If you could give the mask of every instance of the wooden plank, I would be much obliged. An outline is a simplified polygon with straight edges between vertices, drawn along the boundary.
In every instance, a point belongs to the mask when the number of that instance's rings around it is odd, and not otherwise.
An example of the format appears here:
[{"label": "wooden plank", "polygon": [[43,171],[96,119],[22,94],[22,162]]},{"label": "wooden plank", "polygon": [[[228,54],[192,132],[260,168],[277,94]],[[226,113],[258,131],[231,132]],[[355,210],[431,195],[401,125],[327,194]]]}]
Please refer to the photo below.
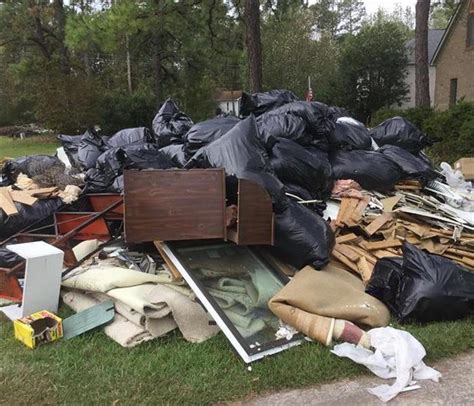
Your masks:
[{"label": "wooden plank", "polygon": [[336,242],[337,244],[341,244],[347,242],[349,242],[355,240],[359,237],[353,233],[349,233],[341,236],[339,236],[336,238]]},{"label": "wooden plank", "polygon": [[343,220],[345,219],[347,209],[350,203],[351,199],[346,197],[341,198],[341,203],[340,205],[338,214],[335,223],[337,227],[343,226],[344,224]]},{"label": "wooden plank", "polygon": [[397,253],[386,250],[377,250],[373,252],[373,255],[377,257],[378,259],[386,257],[390,257],[399,256]]},{"label": "wooden plank", "polygon": [[4,211],[7,216],[18,214],[18,212],[13,200],[8,189],[6,188],[0,188],[0,208]]},{"label": "wooden plank", "polygon": [[357,266],[360,274],[365,285],[366,284],[368,283],[372,275],[373,271],[373,266],[370,265],[365,257],[360,257],[357,263]]},{"label": "wooden plank", "polygon": [[353,262],[357,262],[360,256],[360,255],[354,251],[348,246],[340,244],[336,244],[334,248],[334,250],[342,254],[348,258]]},{"label": "wooden plank", "polygon": [[353,246],[351,246],[354,251],[360,254],[360,256],[364,256],[370,263],[374,264],[376,263],[378,259],[370,253],[359,247]]},{"label": "wooden plank", "polygon": [[401,200],[401,196],[394,196],[392,197],[386,198],[381,200],[381,204],[382,203],[384,208],[384,212],[392,212],[396,204]]},{"label": "wooden plank", "polygon": [[164,170],[124,171],[124,180],[125,234],[127,242],[162,241],[225,238],[226,234],[225,203],[225,174],[223,169],[209,169],[197,170]]},{"label": "wooden plank", "polygon": [[366,232],[368,236],[372,236],[375,233],[388,222],[392,219],[392,215],[389,213],[383,213],[383,214],[379,216],[366,227],[365,228],[365,232]]},{"label": "wooden plank", "polygon": [[368,205],[370,200],[368,197],[364,197],[364,198],[359,200],[355,209],[351,216],[350,221],[356,225],[359,223],[365,210]]},{"label": "wooden plank", "polygon": [[472,252],[455,248],[449,248],[448,247],[447,252],[458,255],[472,258],[473,260],[474,258],[474,252]]},{"label": "wooden plank", "polygon": [[56,187],[47,187],[49,188],[44,188],[34,189],[25,191],[23,192],[28,193],[33,196],[45,195],[49,195],[57,191],[59,189]]},{"label": "wooden plank", "polygon": [[332,256],[345,265],[355,272],[359,274],[359,270],[357,266],[346,257],[342,254],[337,251],[334,251],[333,249]]},{"label": "wooden plank", "polygon": [[20,191],[13,190],[9,192],[11,196],[13,201],[16,202],[31,206],[37,202],[38,198],[31,196],[31,194]]},{"label": "wooden plank", "polygon": [[402,246],[402,242],[400,240],[396,239],[391,239],[393,240],[386,240],[374,242],[370,242],[366,244],[366,248],[370,251],[385,249],[385,248],[400,247]]},{"label": "wooden plank", "polygon": [[342,222],[349,227],[354,227],[358,225],[357,223],[352,220],[352,216],[356,209],[360,201],[359,199],[354,198],[350,198],[350,200],[345,213],[345,217],[343,218]]}]

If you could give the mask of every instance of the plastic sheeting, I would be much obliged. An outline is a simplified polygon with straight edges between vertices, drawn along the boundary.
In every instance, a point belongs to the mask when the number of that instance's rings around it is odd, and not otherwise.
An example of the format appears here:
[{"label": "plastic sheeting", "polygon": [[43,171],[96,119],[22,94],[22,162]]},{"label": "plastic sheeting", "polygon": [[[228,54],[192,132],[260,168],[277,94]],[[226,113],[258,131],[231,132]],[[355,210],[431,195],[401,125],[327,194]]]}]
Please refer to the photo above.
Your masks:
[{"label": "plastic sheeting", "polygon": [[137,128],[130,128],[119,131],[109,138],[107,140],[107,145],[112,148],[125,146],[132,145],[140,145],[152,142],[153,138],[151,134],[149,129],[145,127],[139,127]]},{"label": "plastic sheeting", "polygon": [[381,385],[367,390],[372,394],[376,396],[383,402],[388,402],[402,392],[421,388],[414,380],[430,380],[438,382],[441,374],[433,368],[426,366],[422,360],[426,356],[426,352],[421,343],[408,332],[388,327],[371,329],[368,333],[370,338],[371,346],[375,348],[374,352],[364,348],[347,343],[336,345],[331,352],[340,357],[346,357],[359,364],[364,365],[376,375],[383,379],[395,378],[395,382],[391,385]]},{"label": "plastic sheeting", "polygon": [[184,137],[184,150],[187,157],[189,158],[201,148],[220,138],[241,121],[237,118],[232,116],[222,116],[195,124],[186,134]]},{"label": "plastic sheeting", "polygon": [[103,139],[94,132],[89,130],[82,135],[81,140],[78,147],[77,158],[77,162],[82,170],[86,170],[95,167],[98,157],[104,153],[108,149]]},{"label": "plastic sheeting", "polygon": [[353,179],[365,189],[369,190],[384,191],[392,189],[395,184],[402,178],[402,174],[397,164],[391,159],[377,152],[369,151],[353,150],[355,151],[338,151],[331,153],[329,157],[333,172],[334,179]]},{"label": "plastic sheeting", "polygon": [[305,148],[294,142],[288,139],[280,138],[273,147],[270,154],[270,162],[275,173],[282,182],[300,186],[310,192],[312,198],[321,199],[326,199],[330,196],[333,184],[332,179],[332,173],[327,154],[315,148]]},{"label": "plastic sheeting", "polygon": [[172,143],[182,143],[182,138],[193,125],[193,121],[184,113],[180,111],[176,104],[172,99],[168,98],[163,104],[156,115],[153,120],[152,127],[157,143],[161,148]]},{"label": "plastic sheeting", "polygon": [[173,163],[177,168],[183,168],[185,165],[187,161],[185,153],[182,144],[171,144],[171,145],[161,148],[160,151],[161,152],[167,156]]},{"label": "plastic sheeting", "polygon": [[432,145],[433,143],[426,135],[407,120],[401,117],[393,117],[383,122],[379,125],[371,130],[370,134],[379,147],[387,144],[394,145],[401,147],[412,153],[418,153],[424,148]]},{"label": "plastic sheeting", "polygon": [[333,248],[335,240],[334,234],[329,225],[325,220],[307,208],[291,200],[287,209],[281,213],[275,215],[275,240],[272,252],[286,261],[296,268],[300,270],[303,266],[310,265],[318,269],[320,269],[329,262],[329,255]]},{"label": "plastic sheeting", "polygon": [[460,319],[474,312],[474,274],[449,259],[423,251],[408,243],[403,244],[403,263],[393,258],[383,258],[378,261],[366,289],[368,293],[378,298],[386,304],[402,322],[411,320],[423,322]]},{"label": "plastic sheeting", "polygon": [[276,89],[267,92],[250,94],[245,92],[242,93],[239,109],[239,114],[242,116],[247,116],[251,114],[258,116],[266,112],[299,99],[293,92],[286,90],[280,90]]}]

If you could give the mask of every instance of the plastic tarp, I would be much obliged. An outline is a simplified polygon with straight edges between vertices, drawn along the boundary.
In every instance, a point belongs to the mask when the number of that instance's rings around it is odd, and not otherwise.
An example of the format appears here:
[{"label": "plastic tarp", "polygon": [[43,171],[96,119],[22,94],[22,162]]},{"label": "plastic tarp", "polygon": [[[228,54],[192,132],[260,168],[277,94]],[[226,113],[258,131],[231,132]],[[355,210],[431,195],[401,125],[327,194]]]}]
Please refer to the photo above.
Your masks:
[{"label": "plastic tarp", "polygon": [[320,269],[329,262],[329,255],[333,248],[335,240],[334,234],[329,225],[323,218],[314,213],[309,209],[293,201],[290,201],[287,209],[281,213],[275,214],[275,240],[272,252],[286,261],[299,270],[306,265],[310,265],[318,269]]},{"label": "plastic tarp", "polygon": [[169,98],[163,104],[156,115],[153,120],[152,126],[156,141],[159,146],[162,147],[166,146],[172,143],[182,143],[182,138],[193,125],[193,121],[184,113],[180,111],[175,102]]},{"label": "plastic tarp", "polygon": [[251,116],[246,119],[241,121],[222,137],[199,150],[186,165],[186,169],[195,168],[224,168],[227,175],[234,175],[239,178],[252,180],[257,183],[268,191],[272,198],[275,211],[280,211],[286,208],[287,199],[284,194],[283,185],[273,173],[267,154],[258,137],[258,131],[254,116]]},{"label": "plastic tarp", "polygon": [[378,298],[389,306],[401,322],[410,321],[426,322],[458,319],[474,313],[474,274],[447,258],[425,252],[408,243],[403,244],[403,261],[402,266],[391,258],[378,260],[372,276],[366,288],[366,292]]},{"label": "plastic tarp", "polygon": [[238,118],[233,116],[222,116],[198,123],[191,127],[184,137],[184,150],[187,157],[189,158],[201,148],[220,138],[241,121]]},{"label": "plastic tarp", "polygon": [[329,118],[327,114],[327,106],[322,103],[312,102],[296,101],[282,106],[259,116],[257,121],[261,139],[265,144],[267,148],[271,148],[272,144],[272,138],[286,138],[296,142],[303,146],[307,146],[312,145],[326,151],[328,150],[328,139],[334,130],[334,124]]},{"label": "plastic tarp", "polygon": [[402,148],[391,145],[384,145],[376,151],[382,154],[393,160],[394,163],[397,164],[404,177],[418,179],[424,182],[435,179],[438,177],[431,164]]},{"label": "plastic tarp", "polygon": [[326,153],[315,148],[305,148],[294,142],[288,139],[280,138],[273,147],[270,154],[270,162],[274,171],[280,180],[285,184],[291,184],[298,185],[309,191],[312,197],[318,199],[324,199],[329,198],[332,188],[332,170]]},{"label": "plastic tarp", "polygon": [[112,148],[125,146],[132,145],[140,145],[154,141],[149,129],[145,127],[140,127],[136,128],[132,128],[124,129],[119,131],[109,138],[107,140],[107,145]]},{"label": "plastic tarp", "polygon": [[62,204],[61,200],[58,198],[54,199],[49,199],[39,200],[31,206],[15,203],[18,213],[17,215],[10,216],[6,216],[4,212],[0,210],[0,239],[5,239],[38,221],[43,219],[54,213]]},{"label": "plastic tarp", "polygon": [[371,130],[370,134],[379,147],[387,144],[394,145],[401,147],[412,153],[418,153],[424,148],[432,145],[433,143],[427,136],[409,121],[401,117],[393,117],[383,122]]},{"label": "plastic tarp", "polygon": [[355,150],[351,151],[340,151],[332,152],[329,157],[333,172],[334,179],[353,179],[365,189],[369,190],[384,191],[392,189],[395,184],[401,179],[402,175],[398,165],[391,159],[378,152],[370,151]]},{"label": "plastic tarp", "polygon": [[97,159],[108,149],[103,139],[94,132],[89,130],[82,135],[81,140],[79,144],[77,156],[77,161],[82,170],[87,170],[96,166]]},{"label": "plastic tarp", "polygon": [[299,98],[291,91],[279,89],[275,89],[267,92],[250,94],[245,92],[242,93],[239,108],[239,114],[242,116],[247,116],[251,114],[257,116],[288,103],[299,100]]},{"label": "plastic tarp", "polygon": [[349,117],[342,117],[337,119],[335,126],[334,132],[332,132],[329,138],[329,142],[331,150],[371,150],[372,142],[369,131],[361,122]]}]

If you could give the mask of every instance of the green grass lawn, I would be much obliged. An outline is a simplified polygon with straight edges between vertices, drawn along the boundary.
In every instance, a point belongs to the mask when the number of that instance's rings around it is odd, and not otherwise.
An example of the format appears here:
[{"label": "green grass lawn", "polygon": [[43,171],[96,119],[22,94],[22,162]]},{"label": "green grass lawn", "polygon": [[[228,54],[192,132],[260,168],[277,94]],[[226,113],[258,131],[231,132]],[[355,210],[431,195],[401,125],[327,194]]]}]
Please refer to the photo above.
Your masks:
[{"label": "green grass lawn", "polygon": [[46,136],[36,136],[23,139],[0,136],[0,159],[7,157],[13,158],[25,155],[42,154],[54,154],[56,149],[60,146],[56,139],[54,137]]},{"label": "green grass lawn", "polygon": [[[241,399],[260,392],[308,386],[365,373],[365,369],[346,359],[341,359],[330,353],[329,349],[315,343],[307,343],[251,364],[251,371],[233,351],[222,333],[202,344],[192,344],[185,341],[179,333],[141,345],[133,349],[125,349],[106,337],[102,331],[91,332],[71,340],[52,343],[31,351],[14,339],[12,325],[3,318],[0,324],[0,403],[11,404],[113,404],[118,400],[122,404],[208,404],[226,400]],[[474,347],[473,318],[461,321],[434,323],[425,326],[409,325],[403,326],[423,343],[428,354],[425,360],[428,364],[436,360],[454,355]]]}]

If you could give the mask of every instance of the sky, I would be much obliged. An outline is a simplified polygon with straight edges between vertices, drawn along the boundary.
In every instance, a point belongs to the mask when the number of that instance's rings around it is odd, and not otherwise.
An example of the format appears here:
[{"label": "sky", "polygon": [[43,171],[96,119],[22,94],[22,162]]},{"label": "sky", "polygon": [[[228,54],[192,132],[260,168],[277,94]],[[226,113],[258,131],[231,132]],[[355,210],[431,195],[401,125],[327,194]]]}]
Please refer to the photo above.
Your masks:
[{"label": "sky", "polygon": [[399,4],[404,8],[410,6],[414,11],[416,3],[416,0],[398,0],[392,1],[388,0],[382,1],[384,0],[363,0],[367,11],[367,14],[371,14],[377,11],[377,9],[381,7],[387,10],[388,12],[393,11],[394,7]]}]

